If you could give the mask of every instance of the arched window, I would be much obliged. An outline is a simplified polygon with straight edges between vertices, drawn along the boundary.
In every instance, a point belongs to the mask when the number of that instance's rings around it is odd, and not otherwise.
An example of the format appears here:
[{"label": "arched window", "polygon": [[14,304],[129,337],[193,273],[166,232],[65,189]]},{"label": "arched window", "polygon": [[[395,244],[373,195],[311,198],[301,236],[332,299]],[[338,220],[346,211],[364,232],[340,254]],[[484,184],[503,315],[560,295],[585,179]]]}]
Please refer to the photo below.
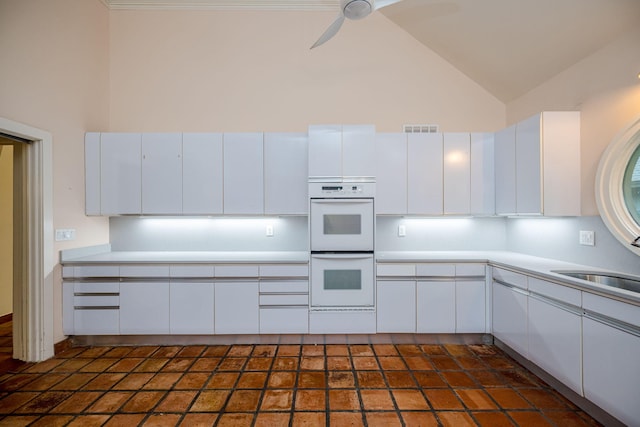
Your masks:
[{"label": "arched window", "polygon": [[615,137],[603,155],[598,170],[596,181],[596,199],[601,216],[607,227],[618,240],[630,250],[640,256],[640,118]]}]

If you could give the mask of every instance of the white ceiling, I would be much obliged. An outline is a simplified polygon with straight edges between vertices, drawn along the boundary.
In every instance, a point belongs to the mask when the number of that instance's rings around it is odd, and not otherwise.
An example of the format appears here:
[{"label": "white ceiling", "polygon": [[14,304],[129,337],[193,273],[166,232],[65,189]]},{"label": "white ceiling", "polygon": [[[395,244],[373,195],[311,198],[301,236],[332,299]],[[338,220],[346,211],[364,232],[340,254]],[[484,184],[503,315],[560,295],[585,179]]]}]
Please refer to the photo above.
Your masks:
[{"label": "white ceiling", "polygon": [[[640,0],[403,0],[379,11],[426,46],[440,55],[503,102],[508,102],[520,96],[609,43],[625,32],[640,24]],[[337,10],[339,0],[101,0],[114,9],[127,8],[177,8],[325,10]]]}]

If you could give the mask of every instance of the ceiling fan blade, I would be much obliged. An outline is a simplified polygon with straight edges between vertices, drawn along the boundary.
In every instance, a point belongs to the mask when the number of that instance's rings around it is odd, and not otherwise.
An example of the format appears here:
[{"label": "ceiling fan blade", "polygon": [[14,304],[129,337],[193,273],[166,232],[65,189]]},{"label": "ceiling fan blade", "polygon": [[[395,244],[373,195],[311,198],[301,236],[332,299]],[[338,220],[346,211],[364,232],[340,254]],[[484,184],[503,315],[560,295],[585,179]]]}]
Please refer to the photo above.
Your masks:
[{"label": "ceiling fan blade", "polygon": [[337,34],[343,23],[345,19],[344,15],[341,13],[338,17],[327,29],[321,36],[313,45],[310,49],[312,49],[323,44]]},{"label": "ceiling fan blade", "polygon": [[402,0],[375,0],[374,5],[374,10],[377,10],[390,5],[400,2]]}]

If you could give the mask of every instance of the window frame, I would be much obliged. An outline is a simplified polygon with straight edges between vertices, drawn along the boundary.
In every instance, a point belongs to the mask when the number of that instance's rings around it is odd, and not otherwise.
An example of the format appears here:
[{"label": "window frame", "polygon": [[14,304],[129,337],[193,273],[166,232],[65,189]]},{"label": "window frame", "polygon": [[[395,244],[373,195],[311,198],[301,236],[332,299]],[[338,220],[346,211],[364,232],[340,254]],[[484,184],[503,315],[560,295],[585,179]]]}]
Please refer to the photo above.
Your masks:
[{"label": "window frame", "polygon": [[603,154],[598,167],[596,178],[596,202],[603,221],[615,238],[629,250],[640,256],[640,248],[630,244],[640,235],[640,226],[630,213],[625,202],[623,191],[623,183],[625,172],[634,152],[640,147],[640,117],[633,122],[616,135]]}]

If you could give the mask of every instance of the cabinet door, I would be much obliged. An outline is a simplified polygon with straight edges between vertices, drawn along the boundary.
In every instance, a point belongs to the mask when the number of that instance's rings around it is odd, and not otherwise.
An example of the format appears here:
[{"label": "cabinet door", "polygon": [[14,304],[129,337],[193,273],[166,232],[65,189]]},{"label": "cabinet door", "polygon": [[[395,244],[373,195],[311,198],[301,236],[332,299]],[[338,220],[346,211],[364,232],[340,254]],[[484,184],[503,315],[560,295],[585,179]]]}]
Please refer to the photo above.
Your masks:
[{"label": "cabinet door", "polygon": [[349,177],[376,177],[375,128],[373,125],[344,125],[342,129],[342,176]]},{"label": "cabinet door", "polygon": [[183,138],[183,177],[182,181],[183,209],[183,214],[223,214],[223,146],[221,133],[184,133]]},{"label": "cabinet door", "polygon": [[495,214],[495,184],[494,151],[494,133],[471,133],[471,139],[470,180],[471,178],[470,206],[471,214],[478,215],[491,215]]},{"label": "cabinet door", "polygon": [[485,282],[481,280],[473,281],[456,281],[456,333],[483,333],[486,329],[485,320],[486,316],[485,309]]},{"label": "cabinet door", "polygon": [[309,150],[308,167],[309,177],[342,177],[342,126],[338,125],[311,125],[308,130],[309,140]]},{"label": "cabinet door", "polygon": [[101,188],[100,195],[101,215],[134,214],[141,214],[141,133],[102,133],[101,138],[100,154],[101,160],[101,173],[100,178]]},{"label": "cabinet door", "polygon": [[263,160],[263,133],[224,133],[224,214],[264,214],[264,209]]},{"label": "cabinet door", "polygon": [[170,331],[170,303],[169,282],[122,282],[120,288],[120,333],[124,335],[131,334],[168,334]]},{"label": "cabinet door", "polygon": [[255,334],[259,332],[259,286],[257,281],[235,281],[233,282],[221,282],[215,283],[215,334]]},{"label": "cabinet door", "polygon": [[455,333],[456,327],[456,308],[455,285],[455,281],[431,281],[429,282],[417,282],[417,333]]},{"label": "cabinet door", "polygon": [[213,282],[184,282],[172,281],[170,284],[170,334],[214,334],[214,286]]},{"label": "cabinet door", "polygon": [[408,134],[408,214],[439,215],[443,214],[443,137],[441,132],[431,134]]},{"label": "cabinet door", "polygon": [[541,169],[541,118],[539,114],[520,122],[516,126],[516,210],[518,214],[542,214],[542,193],[541,186],[542,182]]},{"label": "cabinet door", "polygon": [[494,142],[495,146],[495,201],[497,214],[516,214],[516,149],[515,134],[516,126],[512,125],[495,133],[495,138]]},{"label": "cabinet door", "polygon": [[402,333],[416,333],[416,284],[412,281],[377,281],[377,332]]},{"label": "cabinet door", "polygon": [[640,337],[584,316],[583,326],[584,395],[588,399],[627,425],[637,425],[640,418],[640,406],[638,402],[638,384],[640,384],[640,365],[637,358],[640,353]]},{"label": "cabinet door", "polygon": [[407,134],[403,133],[378,133],[376,136],[376,194],[375,201],[377,214],[401,215],[407,213]]},{"label": "cabinet door", "polygon": [[86,215],[100,215],[100,196],[101,198],[100,179],[101,170],[100,163],[100,133],[86,133],[85,138],[85,209]]},{"label": "cabinet door", "polygon": [[579,313],[566,310],[536,297],[530,296],[528,302],[528,344],[530,360],[577,393],[583,396],[582,387],[582,377],[581,338],[582,320]]},{"label": "cabinet door", "polygon": [[471,210],[470,205],[471,196],[470,157],[470,133],[444,133],[444,170],[443,174],[444,196],[444,214],[460,215],[461,214],[469,214]]},{"label": "cabinet door", "polygon": [[182,135],[178,133],[143,133],[142,138],[142,214],[182,214]]},{"label": "cabinet door", "polygon": [[272,214],[307,215],[309,202],[308,195],[308,139],[305,133],[264,133],[264,174],[265,196],[265,214]]},{"label": "cabinet door", "polygon": [[528,359],[527,312],[527,294],[523,291],[501,285],[493,281],[493,297],[492,306],[493,310],[492,319],[492,325],[493,335],[523,356]]}]

